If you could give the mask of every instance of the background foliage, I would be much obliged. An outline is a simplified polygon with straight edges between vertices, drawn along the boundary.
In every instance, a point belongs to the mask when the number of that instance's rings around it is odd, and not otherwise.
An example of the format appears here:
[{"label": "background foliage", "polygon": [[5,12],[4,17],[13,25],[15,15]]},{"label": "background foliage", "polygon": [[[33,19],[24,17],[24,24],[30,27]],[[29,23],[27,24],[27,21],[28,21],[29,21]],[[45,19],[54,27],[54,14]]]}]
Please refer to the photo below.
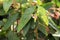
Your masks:
[{"label": "background foliage", "polygon": [[60,0],[0,0],[0,40],[60,40]]}]

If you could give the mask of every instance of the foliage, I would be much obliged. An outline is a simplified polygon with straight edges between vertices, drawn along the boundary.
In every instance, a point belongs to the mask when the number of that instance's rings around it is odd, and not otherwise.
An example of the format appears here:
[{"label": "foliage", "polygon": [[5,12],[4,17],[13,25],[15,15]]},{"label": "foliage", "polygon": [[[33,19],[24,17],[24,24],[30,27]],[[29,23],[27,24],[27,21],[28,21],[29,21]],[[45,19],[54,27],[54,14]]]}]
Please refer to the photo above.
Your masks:
[{"label": "foliage", "polygon": [[0,40],[60,40],[60,1],[58,0],[0,0]]}]

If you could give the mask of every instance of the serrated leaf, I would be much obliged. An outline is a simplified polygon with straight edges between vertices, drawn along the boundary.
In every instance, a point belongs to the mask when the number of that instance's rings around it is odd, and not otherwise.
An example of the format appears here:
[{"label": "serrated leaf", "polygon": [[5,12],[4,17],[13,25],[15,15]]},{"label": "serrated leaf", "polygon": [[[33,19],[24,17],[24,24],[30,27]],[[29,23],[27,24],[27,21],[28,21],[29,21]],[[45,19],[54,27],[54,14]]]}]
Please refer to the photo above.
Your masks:
[{"label": "serrated leaf", "polygon": [[20,40],[17,36],[17,34],[15,32],[9,31],[7,35],[8,40]]},{"label": "serrated leaf", "polygon": [[13,2],[13,0],[4,0],[3,4],[3,8],[6,13],[7,13],[7,12],[12,4]]},{"label": "serrated leaf", "polygon": [[45,24],[46,25],[48,26],[49,20],[48,22],[47,10],[46,11],[43,7],[39,6],[38,7],[38,11],[37,9],[38,16]]},{"label": "serrated leaf", "polygon": [[11,26],[9,25],[13,24],[14,20],[15,22],[18,17],[18,13],[15,14],[10,16],[9,18],[2,29],[2,30],[6,30]]},{"label": "serrated leaf", "polygon": [[22,16],[20,20],[20,22],[18,26],[17,31],[18,32],[26,25],[31,18],[31,14],[35,11],[35,6],[33,6],[31,7],[26,9],[24,13],[23,15],[22,13]]}]

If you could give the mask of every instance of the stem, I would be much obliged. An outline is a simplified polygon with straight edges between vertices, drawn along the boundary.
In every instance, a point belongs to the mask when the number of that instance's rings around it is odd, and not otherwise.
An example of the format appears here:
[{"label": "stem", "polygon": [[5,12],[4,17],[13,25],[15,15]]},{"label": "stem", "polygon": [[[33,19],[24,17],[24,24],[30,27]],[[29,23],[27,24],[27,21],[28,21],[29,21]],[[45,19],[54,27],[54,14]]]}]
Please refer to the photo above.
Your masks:
[{"label": "stem", "polygon": [[34,31],[36,35],[36,40],[38,40],[38,26],[37,26]]}]

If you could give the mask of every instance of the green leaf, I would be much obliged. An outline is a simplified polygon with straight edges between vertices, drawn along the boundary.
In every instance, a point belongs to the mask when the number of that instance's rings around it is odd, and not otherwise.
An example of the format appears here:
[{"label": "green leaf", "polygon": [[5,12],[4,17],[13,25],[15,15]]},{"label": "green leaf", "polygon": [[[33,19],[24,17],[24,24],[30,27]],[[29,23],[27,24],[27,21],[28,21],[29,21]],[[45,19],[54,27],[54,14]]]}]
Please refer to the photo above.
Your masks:
[{"label": "green leaf", "polygon": [[42,1],[41,0],[37,0],[37,4],[40,5],[42,5]]},{"label": "green leaf", "polygon": [[48,34],[46,30],[46,27],[42,25],[41,26],[40,24],[38,29],[44,34],[45,34],[46,37]]},{"label": "green leaf", "polygon": [[17,34],[15,32],[9,31],[7,35],[8,40],[20,40],[17,36]]},{"label": "green leaf", "polygon": [[23,29],[23,36],[25,36],[29,30],[30,26],[30,23],[28,23]]},{"label": "green leaf", "polygon": [[20,0],[17,0],[15,1],[20,3]]},{"label": "green leaf", "polygon": [[54,29],[58,31],[58,27],[51,18],[50,16],[49,19],[49,25]]},{"label": "green leaf", "polygon": [[53,0],[53,3],[59,7],[60,7],[60,1],[58,0]]},{"label": "green leaf", "polygon": [[55,33],[52,35],[55,37],[60,37],[60,27],[59,29],[60,26],[56,26],[57,28],[55,29],[57,29]]},{"label": "green leaf", "polygon": [[46,11],[43,7],[39,6],[38,5],[37,14],[38,12],[38,16],[45,24],[46,25],[48,26],[49,20],[48,22],[47,10]]},{"label": "green leaf", "polygon": [[2,30],[6,30],[11,26],[9,25],[13,24],[14,20],[15,22],[18,17],[18,13],[15,14],[10,16],[9,18],[2,29]]},{"label": "green leaf", "polygon": [[60,1],[59,0],[55,1],[58,3],[56,3],[59,8],[60,6]]},{"label": "green leaf", "polygon": [[47,3],[45,3],[41,6],[44,7],[47,11],[51,6],[52,8],[53,3],[49,2]]},{"label": "green leaf", "polygon": [[26,25],[31,18],[32,13],[35,11],[35,6],[33,6],[31,7],[26,9],[24,13],[24,15],[23,13],[20,19],[20,22],[18,26],[17,31],[18,32]]},{"label": "green leaf", "polygon": [[5,24],[4,23],[3,21],[0,21],[0,27]]},{"label": "green leaf", "polygon": [[2,9],[0,9],[0,16],[6,15],[12,13],[13,13],[14,10],[13,9],[8,11],[6,14],[5,11]]},{"label": "green leaf", "polygon": [[28,1],[26,0],[20,0],[20,3],[26,3]]},{"label": "green leaf", "polygon": [[53,29],[55,28],[52,28],[50,25],[49,28],[51,34],[52,34],[56,32],[57,31]]},{"label": "green leaf", "polygon": [[7,12],[12,4],[13,2],[13,0],[5,0],[3,3],[3,8],[6,13],[7,13]]},{"label": "green leaf", "polygon": [[60,37],[60,31],[58,31],[54,34],[53,35],[53,36],[58,37]]},{"label": "green leaf", "polygon": [[35,20],[31,19],[30,20],[27,24],[23,29],[23,36],[27,36],[26,35],[29,31],[30,28],[32,28],[33,30],[34,26],[34,21]]},{"label": "green leaf", "polygon": [[5,10],[0,9],[0,16],[5,15],[6,15],[4,11]]}]

